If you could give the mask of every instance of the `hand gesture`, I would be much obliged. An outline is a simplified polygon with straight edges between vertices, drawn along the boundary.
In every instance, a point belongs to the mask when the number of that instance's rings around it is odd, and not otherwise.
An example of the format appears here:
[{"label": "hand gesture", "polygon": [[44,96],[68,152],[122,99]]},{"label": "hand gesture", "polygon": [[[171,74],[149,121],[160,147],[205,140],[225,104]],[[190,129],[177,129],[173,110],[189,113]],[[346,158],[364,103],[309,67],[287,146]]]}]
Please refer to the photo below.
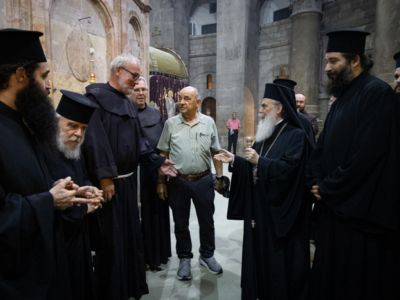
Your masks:
[{"label": "hand gesture", "polygon": [[315,197],[317,200],[321,200],[322,198],[319,194],[318,188],[320,187],[317,185],[313,185],[315,186],[312,186],[311,192]]},{"label": "hand gesture", "polygon": [[158,183],[157,188],[157,193],[159,198],[165,201],[168,196],[166,184],[164,183]]},{"label": "hand gesture", "polygon": [[115,187],[112,179],[110,178],[105,178],[100,180],[100,187],[104,194],[104,200],[107,201],[111,201],[112,198],[115,193]]},{"label": "hand gesture", "polygon": [[252,148],[246,148],[245,151],[246,152],[245,155],[246,160],[255,165],[257,165],[258,164],[259,156],[256,151]]},{"label": "hand gesture", "polygon": [[160,169],[163,174],[168,175],[172,177],[176,177],[177,171],[172,166],[176,164],[168,159],[167,158],[161,166]]},{"label": "hand gesture", "polygon": [[232,162],[234,158],[234,154],[231,153],[224,149],[221,149],[222,153],[221,153],[214,155],[214,159],[220,162],[225,163],[230,163]]},{"label": "hand gesture", "polygon": [[[72,181],[71,182],[71,177],[67,177],[67,178],[59,180],[57,184],[49,191],[52,195],[54,200],[54,207],[59,210],[64,210],[68,207],[78,204],[83,203],[94,203],[97,202],[89,199],[81,198],[76,198],[77,193],[79,189],[71,189],[67,188],[74,185]],[[78,192],[84,195],[87,193],[87,189],[83,188]]]}]

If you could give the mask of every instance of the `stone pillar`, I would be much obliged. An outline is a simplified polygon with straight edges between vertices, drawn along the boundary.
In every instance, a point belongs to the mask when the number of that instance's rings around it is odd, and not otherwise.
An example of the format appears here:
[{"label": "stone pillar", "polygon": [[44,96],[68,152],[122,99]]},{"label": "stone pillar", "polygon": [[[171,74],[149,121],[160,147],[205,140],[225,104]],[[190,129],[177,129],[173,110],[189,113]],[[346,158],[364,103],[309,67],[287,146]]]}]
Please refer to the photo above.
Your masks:
[{"label": "stone pillar", "polygon": [[393,84],[393,76],[395,69],[395,61],[392,59],[394,54],[400,51],[400,36],[399,32],[400,24],[400,0],[378,0],[376,6],[375,32],[374,43],[374,52],[373,59],[375,63],[372,72],[379,78],[387,82],[392,86]]},{"label": "stone pillar", "polygon": [[292,26],[291,63],[290,78],[298,83],[295,89],[296,93],[301,93],[305,95],[307,99],[307,104],[306,108],[308,112],[318,116],[319,112],[318,107],[318,98],[320,62],[320,40],[321,20],[322,10],[321,12],[322,0],[291,0],[292,16],[291,14]]},{"label": "stone pillar", "polygon": [[228,131],[226,127],[227,120],[231,118],[232,112],[237,112],[237,116],[240,121],[242,126],[237,146],[237,153],[244,152],[243,141],[243,137],[250,135],[254,136],[255,123],[257,120],[256,114],[258,105],[258,67],[259,56],[258,52],[259,36],[259,11],[257,8],[257,0],[219,0],[217,8],[217,54],[216,61],[217,65],[216,70],[217,75],[216,82],[217,127],[222,148],[228,149]]}]

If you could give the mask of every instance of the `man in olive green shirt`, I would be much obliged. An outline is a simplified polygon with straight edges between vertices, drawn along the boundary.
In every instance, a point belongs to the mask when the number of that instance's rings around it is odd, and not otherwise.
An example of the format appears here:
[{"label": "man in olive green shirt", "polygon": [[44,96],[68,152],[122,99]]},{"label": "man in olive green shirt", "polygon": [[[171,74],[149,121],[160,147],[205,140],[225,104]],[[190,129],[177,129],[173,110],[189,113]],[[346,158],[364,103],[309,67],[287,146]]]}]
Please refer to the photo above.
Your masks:
[{"label": "man in olive green shirt", "polygon": [[176,249],[180,262],[177,278],[181,280],[191,280],[190,262],[193,257],[189,225],[190,206],[192,198],[196,209],[200,230],[200,264],[204,266],[213,274],[219,274],[223,271],[221,266],[214,258],[215,243],[214,224],[213,216],[214,212],[214,184],[217,191],[224,186],[222,179],[222,163],[214,160],[217,178],[214,182],[210,171],[212,157],[219,152],[220,148],[216,126],[212,119],[198,111],[201,101],[197,88],[187,87],[180,90],[178,103],[180,110],[180,114],[167,120],[159,142],[157,148],[161,150],[160,156],[170,157],[175,163],[174,167],[178,173],[177,178],[170,178],[168,185],[168,193],[162,173],[160,171],[157,190],[161,200],[169,196],[169,203],[171,207],[175,224],[175,233],[177,242]]}]

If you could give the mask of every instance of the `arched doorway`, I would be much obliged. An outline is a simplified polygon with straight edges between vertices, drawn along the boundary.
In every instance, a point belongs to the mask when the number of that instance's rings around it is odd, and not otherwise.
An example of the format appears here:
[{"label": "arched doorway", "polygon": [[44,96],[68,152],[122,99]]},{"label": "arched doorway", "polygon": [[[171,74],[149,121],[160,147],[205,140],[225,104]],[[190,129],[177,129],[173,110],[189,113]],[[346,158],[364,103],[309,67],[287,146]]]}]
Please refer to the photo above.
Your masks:
[{"label": "arched doorway", "polygon": [[204,99],[202,103],[202,111],[200,111],[204,114],[206,114],[206,110],[209,109],[210,109],[211,113],[211,115],[214,119],[216,123],[216,101],[215,99],[211,97],[208,97]]}]

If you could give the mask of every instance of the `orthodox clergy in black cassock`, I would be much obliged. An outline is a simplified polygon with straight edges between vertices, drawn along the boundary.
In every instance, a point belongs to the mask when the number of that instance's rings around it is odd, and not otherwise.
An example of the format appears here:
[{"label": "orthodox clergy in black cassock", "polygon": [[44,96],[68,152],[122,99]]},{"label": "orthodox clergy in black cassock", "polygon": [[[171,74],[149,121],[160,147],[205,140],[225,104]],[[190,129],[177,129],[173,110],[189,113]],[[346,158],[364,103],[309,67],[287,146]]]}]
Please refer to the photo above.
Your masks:
[{"label": "orthodox clergy in black cassock", "polygon": [[71,296],[67,258],[62,232],[61,217],[61,212],[54,209],[53,197],[49,191],[52,187],[50,175],[46,166],[45,161],[38,143],[23,121],[21,114],[0,102],[0,221],[0,293],[0,298],[17,300],[36,299],[72,299]]},{"label": "orthodox clergy in black cassock", "polygon": [[[67,251],[72,295],[72,299],[77,300],[91,300],[96,299],[93,278],[93,267],[91,255],[91,251],[89,233],[89,226],[87,220],[87,214],[88,204],[82,204],[79,206],[74,206],[68,208],[62,212],[62,222],[65,242]],[[52,179],[56,181],[61,178],[65,178],[69,176],[74,183],[80,186],[92,186],[92,184],[87,178],[87,173],[84,164],[83,156],[79,160],[67,159],[60,151],[57,157],[46,156],[46,160]]]},{"label": "orthodox clergy in black cassock", "polygon": [[[145,271],[145,259],[137,201],[136,172],[133,176],[114,180],[115,194],[111,201],[103,204],[103,208],[97,211],[102,236],[99,246],[103,249],[96,251],[95,273],[98,280],[97,290],[99,299],[127,299],[132,296],[139,300],[143,294],[148,293]],[[150,147],[141,130],[137,112],[137,105],[122,93],[113,88],[108,84],[94,84],[87,87],[87,97],[100,106],[93,115],[85,135],[85,141],[82,147],[90,180],[99,187],[99,180],[105,178],[113,178],[119,175],[125,175],[137,170],[139,162],[154,162],[155,169],[161,166],[165,159],[158,156]]]},{"label": "orthodox clergy in black cassock", "polygon": [[322,200],[316,202],[314,210],[317,231],[315,256],[310,284],[309,299],[400,299],[399,238],[398,234],[399,222],[399,214],[398,149],[399,133],[397,121],[399,114],[393,91],[387,84],[364,71],[344,90],[332,105],[319,140],[307,166],[308,186],[318,185]]},{"label": "orthodox clergy in black cassock", "polygon": [[[304,169],[312,146],[307,137],[295,112],[289,103],[289,98],[294,97],[294,93],[288,89],[277,85],[267,84],[265,97],[280,101],[289,116],[277,124],[272,135],[264,141],[255,143],[253,147],[260,156],[257,168],[257,180],[255,186],[253,182],[253,165],[241,157],[235,156],[234,165],[229,169],[232,173],[232,181],[228,212],[228,219],[244,220],[244,233],[241,288],[242,286],[242,299],[306,299],[310,266],[309,243],[309,216],[311,209],[310,194],[305,185]],[[266,91],[269,85],[277,93],[272,96]],[[252,225],[253,219],[255,223],[254,229]]]},{"label": "orthodox clergy in black cassock", "polygon": [[[155,270],[162,264],[166,264],[171,256],[170,225],[168,200],[163,200],[159,198],[157,193],[158,171],[152,167],[152,163],[140,163],[140,170],[141,196],[141,206],[142,226],[143,238],[146,262],[149,266],[151,270]],[[146,104],[144,109],[138,109],[138,114],[143,132],[152,148],[156,149],[160,137],[164,126],[160,110]],[[155,170],[150,173],[149,170]]]}]

